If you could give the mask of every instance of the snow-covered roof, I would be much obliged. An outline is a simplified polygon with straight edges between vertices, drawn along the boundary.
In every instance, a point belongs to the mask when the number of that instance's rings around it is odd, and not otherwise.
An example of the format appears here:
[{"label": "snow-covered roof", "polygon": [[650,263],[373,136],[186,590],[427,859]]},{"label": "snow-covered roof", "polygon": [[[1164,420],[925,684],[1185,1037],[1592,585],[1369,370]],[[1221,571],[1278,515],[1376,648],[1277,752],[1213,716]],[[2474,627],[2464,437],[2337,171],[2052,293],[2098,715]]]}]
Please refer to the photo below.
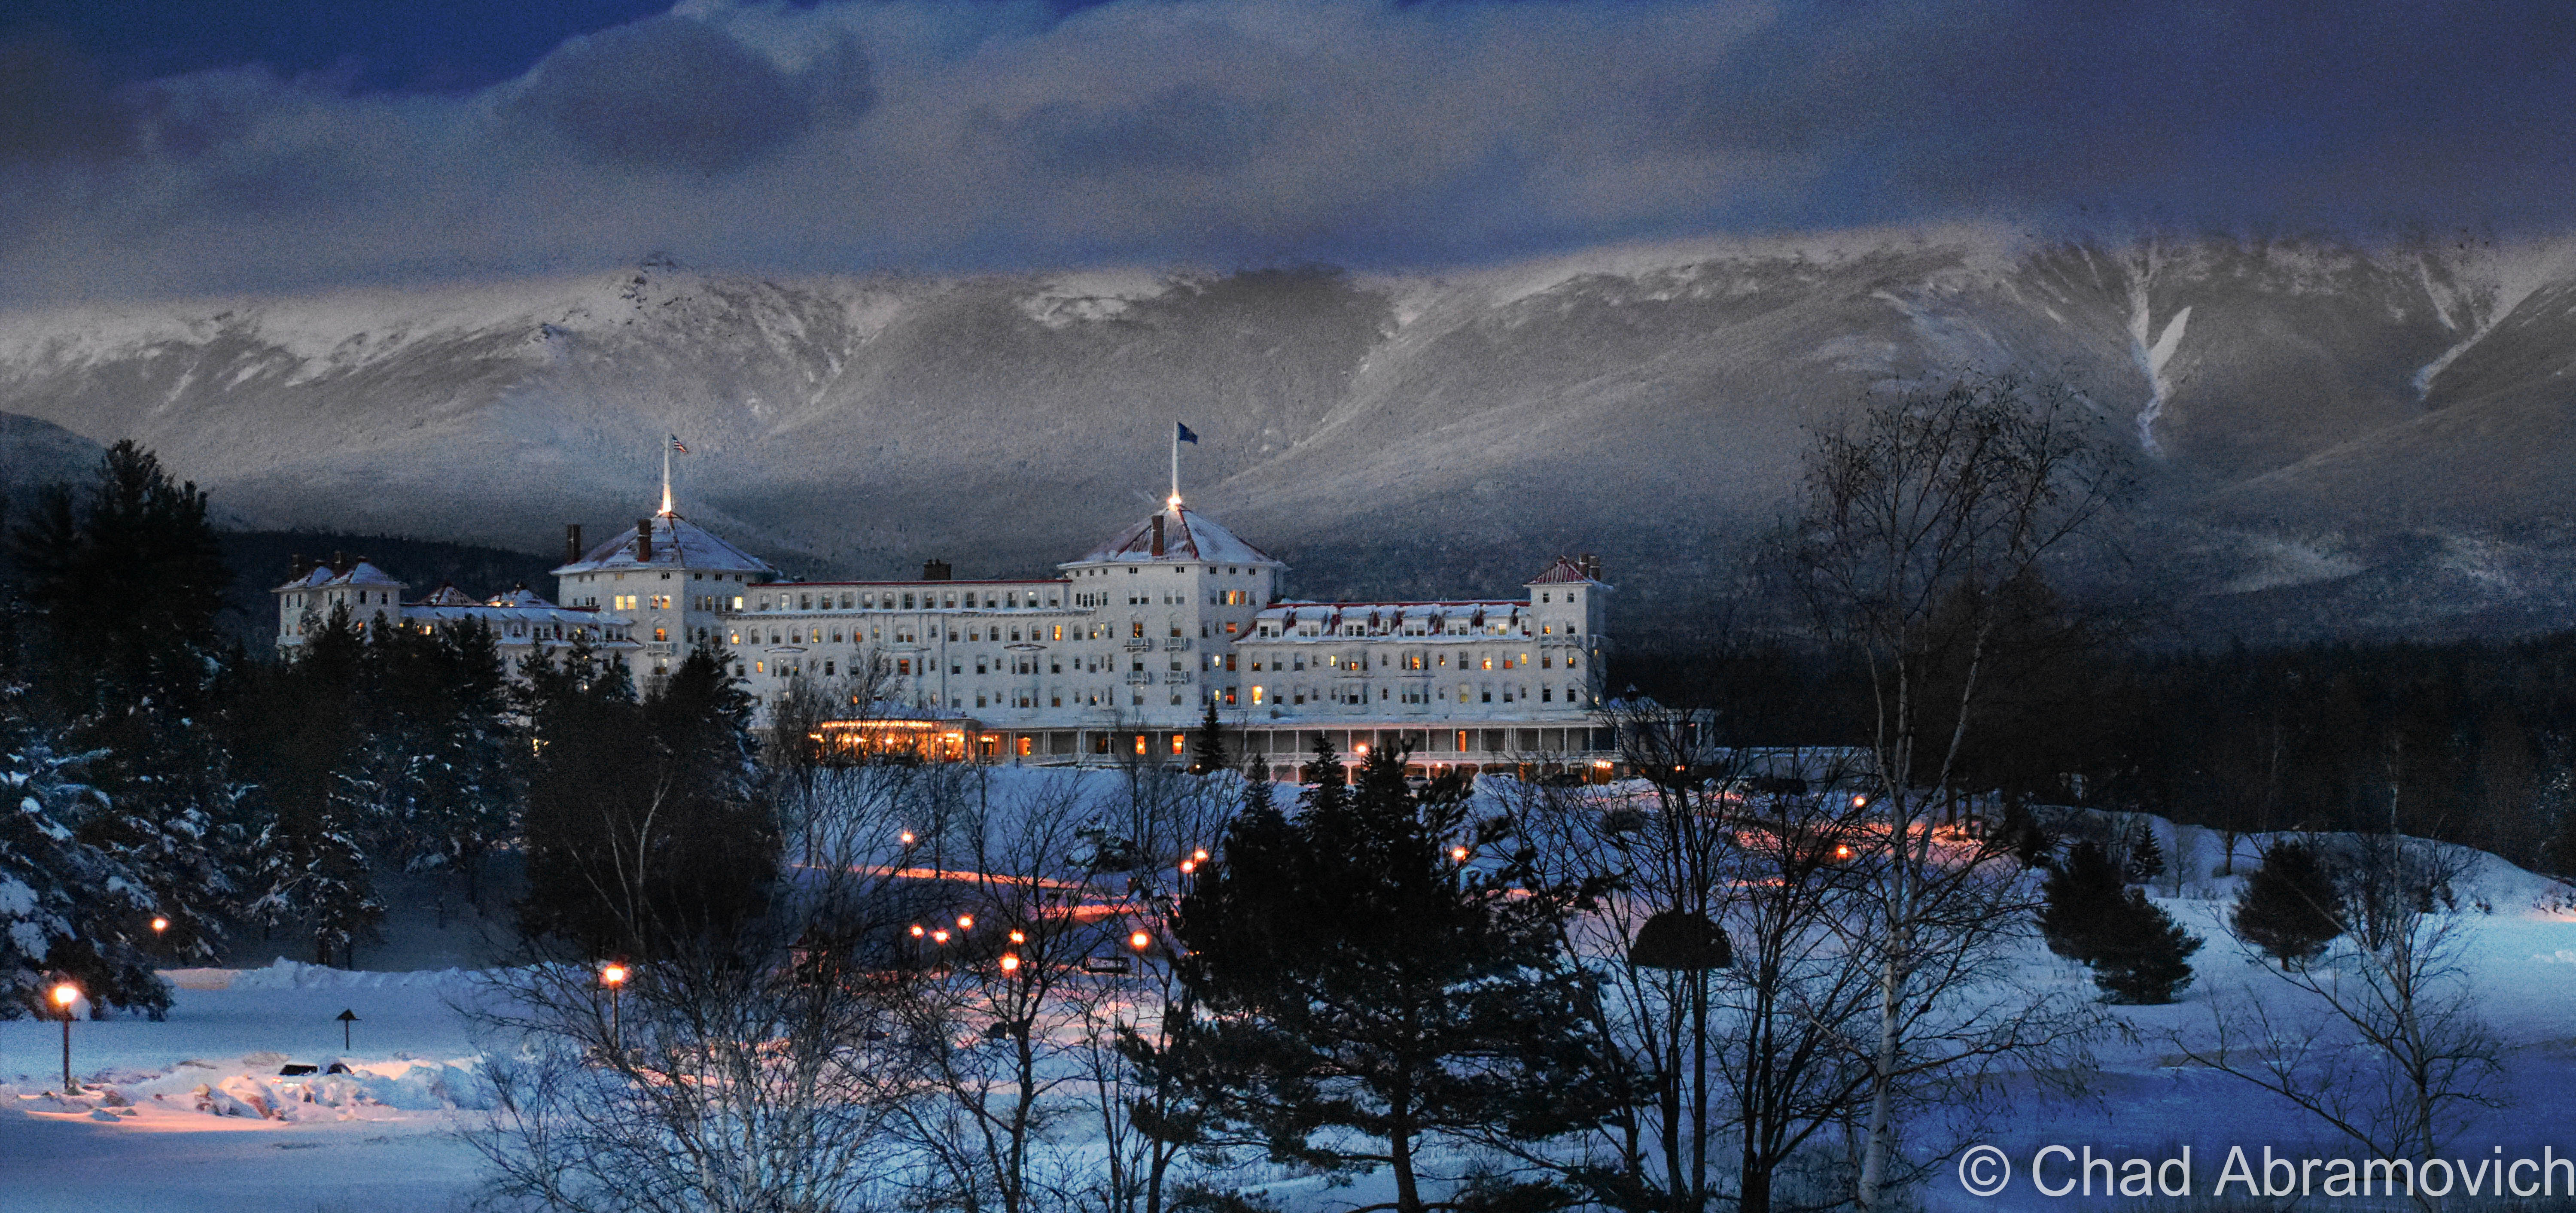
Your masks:
[{"label": "snow-covered roof", "polygon": [[[1077,560],[1059,564],[1059,569],[1094,563],[1209,563],[1285,567],[1282,563],[1196,512],[1175,504],[1145,518]],[[1153,554],[1156,520],[1161,520],[1162,554]]]},{"label": "snow-covered roof", "polygon": [[1255,614],[1256,632],[1264,624],[1277,627],[1281,634],[1270,639],[1298,639],[1296,628],[1309,623],[1321,625],[1325,637],[1339,635],[1345,625],[1362,625],[1370,635],[1400,634],[1416,623],[1428,630],[1443,629],[1455,623],[1478,629],[1492,627],[1518,628],[1529,604],[1517,599],[1418,602],[1323,602],[1281,601]]},{"label": "snow-covered roof", "polygon": [[488,603],[423,603],[406,606],[402,612],[405,622],[445,624],[478,618],[506,636],[505,624],[556,625],[579,628],[622,628],[634,625],[631,618],[590,609],[560,607],[525,592],[523,601],[496,599]]},{"label": "snow-covered roof", "polygon": [[557,576],[594,572],[648,569],[684,569],[692,571],[740,572],[776,576],[776,568],[676,514],[659,514],[643,521],[651,528],[650,561],[637,559],[637,527],[627,527],[615,538],[592,549],[581,560],[551,570]]},{"label": "snow-covered roof", "polygon": [[458,590],[451,584],[442,584],[439,588],[416,605],[427,606],[467,606],[480,605],[480,601]]},{"label": "snow-covered roof", "polygon": [[331,588],[361,587],[398,589],[405,584],[366,560],[360,559],[343,572],[328,564],[318,564],[304,575],[277,586],[273,592]]}]

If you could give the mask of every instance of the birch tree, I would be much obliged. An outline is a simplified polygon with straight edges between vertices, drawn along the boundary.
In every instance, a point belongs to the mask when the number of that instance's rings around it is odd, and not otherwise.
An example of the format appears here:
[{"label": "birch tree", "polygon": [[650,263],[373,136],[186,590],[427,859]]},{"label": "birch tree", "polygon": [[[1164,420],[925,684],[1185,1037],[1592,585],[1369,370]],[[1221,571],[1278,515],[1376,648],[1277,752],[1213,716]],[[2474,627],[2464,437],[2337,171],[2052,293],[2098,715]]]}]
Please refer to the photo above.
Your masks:
[{"label": "birch tree", "polygon": [[1908,1030],[1946,1021],[1918,983],[1957,975],[1961,940],[1929,937],[1936,930],[1985,935],[2016,887],[1988,873],[1987,843],[1936,849],[1934,828],[1943,808],[1952,809],[1962,754],[2006,656],[1997,642],[2021,592],[2040,578],[2043,561],[2087,531],[2116,496],[2121,481],[2105,448],[2089,439],[2087,416],[2067,392],[1991,378],[1906,395],[1871,407],[1843,428],[1820,434],[1806,465],[1806,508],[1785,539],[1785,556],[1822,638],[1851,654],[1866,672],[1870,693],[1867,735],[1872,803],[1885,837],[1871,870],[1878,991],[1868,1106],[1863,1114],[1855,1197],[1863,1209],[1878,1210],[1891,1183],[1899,1106],[1909,1082],[2022,1043],[2014,1023],[1991,1022],[1927,1052]]}]

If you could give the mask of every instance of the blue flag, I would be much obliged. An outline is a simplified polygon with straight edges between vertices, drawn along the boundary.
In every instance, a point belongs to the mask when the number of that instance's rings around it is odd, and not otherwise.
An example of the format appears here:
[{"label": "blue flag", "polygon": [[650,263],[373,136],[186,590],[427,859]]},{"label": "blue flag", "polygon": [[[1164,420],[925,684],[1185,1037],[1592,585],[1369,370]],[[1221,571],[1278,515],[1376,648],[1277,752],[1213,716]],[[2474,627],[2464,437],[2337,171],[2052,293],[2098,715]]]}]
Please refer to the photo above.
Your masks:
[{"label": "blue flag", "polygon": [[1176,423],[1178,427],[1177,434],[1177,441],[1195,444],[1198,442],[1198,436],[1190,430],[1186,424]]}]

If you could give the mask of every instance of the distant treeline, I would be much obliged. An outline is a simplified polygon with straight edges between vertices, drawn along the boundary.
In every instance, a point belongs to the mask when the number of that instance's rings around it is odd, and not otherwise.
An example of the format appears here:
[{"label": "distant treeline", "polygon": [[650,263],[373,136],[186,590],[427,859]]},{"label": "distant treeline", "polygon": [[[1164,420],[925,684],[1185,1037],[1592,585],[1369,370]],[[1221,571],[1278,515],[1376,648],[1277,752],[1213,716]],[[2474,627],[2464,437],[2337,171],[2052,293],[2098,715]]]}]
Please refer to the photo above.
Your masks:
[{"label": "distant treeline", "polygon": [[[2040,675],[2000,686],[1973,729],[1961,791],[1999,790],[2009,799],[2150,812],[2223,830],[2395,830],[2472,845],[2541,870],[2576,873],[2576,630],[2528,640],[2434,644],[2320,644],[2273,649],[2232,646],[2184,652],[2149,652],[2105,646],[2060,656]],[[1863,745],[1870,714],[1867,673],[1798,643],[1708,644],[1628,651],[1610,663],[1610,683],[1668,704],[1711,708],[1728,738],[1756,745]]]}]

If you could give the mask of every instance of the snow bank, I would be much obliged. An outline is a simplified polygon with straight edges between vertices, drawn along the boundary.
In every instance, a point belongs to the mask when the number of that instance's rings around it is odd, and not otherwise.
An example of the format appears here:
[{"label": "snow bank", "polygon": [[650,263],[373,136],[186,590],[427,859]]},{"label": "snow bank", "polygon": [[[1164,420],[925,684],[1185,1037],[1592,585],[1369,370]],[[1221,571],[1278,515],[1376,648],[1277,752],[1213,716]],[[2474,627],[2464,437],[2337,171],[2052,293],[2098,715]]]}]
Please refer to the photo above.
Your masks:
[{"label": "snow bank", "polygon": [[437,988],[461,986],[472,979],[472,972],[456,968],[405,972],[383,972],[348,970],[281,959],[264,968],[252,970],[177,970],[167,974],[178,985],[177,974],[201,975],[196,979],[211,982],[215,973],[232,975],[221,985],[184,986],[180,988],[256,991],[336,989]]}]

